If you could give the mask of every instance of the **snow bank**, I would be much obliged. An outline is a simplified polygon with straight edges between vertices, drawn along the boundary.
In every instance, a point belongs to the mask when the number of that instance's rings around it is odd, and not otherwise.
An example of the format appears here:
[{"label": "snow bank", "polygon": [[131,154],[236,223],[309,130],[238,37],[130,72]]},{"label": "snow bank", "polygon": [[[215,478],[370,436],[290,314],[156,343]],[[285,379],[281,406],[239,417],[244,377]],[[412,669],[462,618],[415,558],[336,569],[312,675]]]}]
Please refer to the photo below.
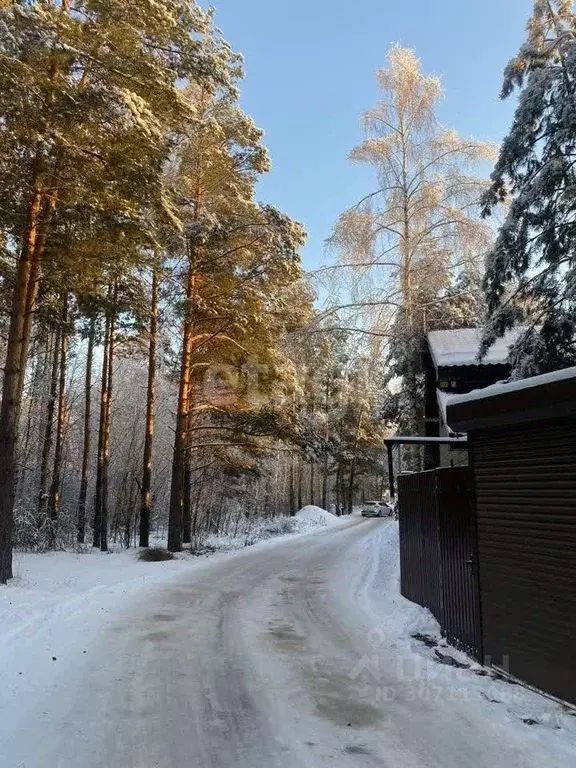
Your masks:
[{"label": "snow bank", "polygon": [[349,522],[350,518],[345,517],[339,518],[323,509],[313,506],[306,506],[292,517],[278,517],[270,518],[254,517],[243,519],[241,525],[231,533],[212,534],[206,537],[205,541],[200,545],[200,552],[228,552],[237,550],[279,537],[302,535],[333,526],[340,526]]},{"label": "snow bank", "polygon": [[296,521],[303,523],[311,523],[317,526],[332,526],[339,525],[347,518],[338,517],[327,511],[319,507],[311,505],[307,505],[297,512],[295,517]]}]

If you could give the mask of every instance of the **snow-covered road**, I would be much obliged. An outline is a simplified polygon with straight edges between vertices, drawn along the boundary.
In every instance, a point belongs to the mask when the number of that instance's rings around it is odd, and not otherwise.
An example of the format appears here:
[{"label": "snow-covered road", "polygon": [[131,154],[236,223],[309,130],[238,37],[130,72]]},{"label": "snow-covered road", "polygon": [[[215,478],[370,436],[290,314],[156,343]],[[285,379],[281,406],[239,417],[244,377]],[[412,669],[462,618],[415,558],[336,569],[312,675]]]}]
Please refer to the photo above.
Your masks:
[{"label": "snow-covered road", "polygon": [[[117,602],[107,619],[87,628],[87,645],[64,648],[60,676],[46,677],[39,668],[36,684],[19,682],[20,669],[13,667],[0,693],[0,766],[10,768],[351,768],[565,768],[576,765],[571,741],[512,720],[501,708],[447,678],[453,671],[437,666],[444,676],[434,680],[397,639],[399,626],[388,605],[389,630],[377,613],[378,595],[397,575],[397,566],[389,561],[391,522],[355,520],[348,525],[250,550],[197,568]],[[74,622],[74,613],[65,613],[58,631],[66,635],[66,621]]]}]

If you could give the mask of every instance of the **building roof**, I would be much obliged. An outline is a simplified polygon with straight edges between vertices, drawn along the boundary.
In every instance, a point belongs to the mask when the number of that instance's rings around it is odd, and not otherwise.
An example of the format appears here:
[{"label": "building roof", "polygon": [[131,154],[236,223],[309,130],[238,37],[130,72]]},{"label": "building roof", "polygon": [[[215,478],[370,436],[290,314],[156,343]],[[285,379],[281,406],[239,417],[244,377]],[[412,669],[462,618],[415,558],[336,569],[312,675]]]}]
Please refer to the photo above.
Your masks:
[{"label": "building roof", "polygon": [[477,361],[482,335],[482,329],[471,329],[447,330],[432,331],[428,333],[428,342],[434,363],[437,368],[444,367],[490,365],[501,365],[506,364],[509,353],[509,349],[516,341],[524,329],[515,329],[496,341],[486,354],[481,363]]},{"label": "building roof", "polygon": [[462,395],[454,395],[449,397],[446,404],[447,418],[452,428],[464,432],[473,430],[576,415],[576,366],[551,373],[507,383],[500,383]]}]

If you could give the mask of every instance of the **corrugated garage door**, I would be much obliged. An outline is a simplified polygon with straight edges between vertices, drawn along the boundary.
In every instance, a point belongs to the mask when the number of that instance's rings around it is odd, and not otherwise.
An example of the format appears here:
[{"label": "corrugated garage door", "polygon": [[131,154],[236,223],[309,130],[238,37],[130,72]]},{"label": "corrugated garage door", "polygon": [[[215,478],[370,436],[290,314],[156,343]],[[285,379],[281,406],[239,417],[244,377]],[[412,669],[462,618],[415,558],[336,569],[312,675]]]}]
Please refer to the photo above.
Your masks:
[{"label": "corrugated garage door", "polygon": [[483,431],[474,436],[472,452],[475,475],[478,524],[479,573],[484,651],[494,664],[508,670],[511,674],[564,699],[576,702],[576,472],[576,419],[572,417],[564,421]]}]

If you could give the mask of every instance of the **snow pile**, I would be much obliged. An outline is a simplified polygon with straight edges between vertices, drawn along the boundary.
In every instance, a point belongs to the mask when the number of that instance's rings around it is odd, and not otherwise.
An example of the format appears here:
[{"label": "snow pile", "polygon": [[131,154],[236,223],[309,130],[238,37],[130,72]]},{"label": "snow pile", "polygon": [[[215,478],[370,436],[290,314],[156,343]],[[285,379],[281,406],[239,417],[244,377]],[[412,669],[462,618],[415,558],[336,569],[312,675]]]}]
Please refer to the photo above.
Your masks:
[{"label": "snow pile", "polygon": [[210,534],[197,548],[199,553],[222,551],[225,552],[238,550],[274,538],[307,534],[326,527],[339,526],[349,521],[347,517],[339,518],[323,509],[312,505],[303,508],[292,517],[275,517],[271,518],[253,517],[247,518],[231,533]]},{"label": "snow pile", "polygon": [[343,518],[339,518],[327,511],[319,507],[310,505],[304,507],[296,514],[295,518],[298,523],[311,524],[313,526],[332,526],[341,524]]}]

